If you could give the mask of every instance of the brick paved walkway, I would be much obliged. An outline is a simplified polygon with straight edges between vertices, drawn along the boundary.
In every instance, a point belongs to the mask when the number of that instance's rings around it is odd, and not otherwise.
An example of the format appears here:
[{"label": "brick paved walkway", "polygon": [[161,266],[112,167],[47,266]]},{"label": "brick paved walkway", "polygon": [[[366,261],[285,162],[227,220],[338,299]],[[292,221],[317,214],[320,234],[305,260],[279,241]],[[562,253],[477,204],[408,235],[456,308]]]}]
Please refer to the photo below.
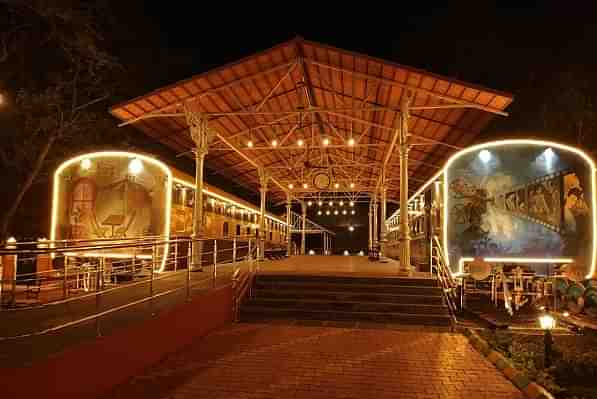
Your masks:
[{"label": "brick paved walkway", "polygon": [[407,330],[365,329],[266,324],[234,324],[212,334],[129,381],[108,394],[104,398],[185,398],[376,398],[523,398],[522,394],[487,361],[472,348],[465,337],[457,334]]}]

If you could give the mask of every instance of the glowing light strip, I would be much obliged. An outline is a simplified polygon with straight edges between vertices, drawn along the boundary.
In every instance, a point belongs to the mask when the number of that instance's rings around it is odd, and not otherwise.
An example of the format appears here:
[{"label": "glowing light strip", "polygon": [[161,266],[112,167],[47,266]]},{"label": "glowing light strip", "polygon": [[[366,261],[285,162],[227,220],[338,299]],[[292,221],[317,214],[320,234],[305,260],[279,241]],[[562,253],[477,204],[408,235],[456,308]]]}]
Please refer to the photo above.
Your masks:
[{"label": "glowing light strip", "polygon": [[[534,263],[538,264],[549,263],[553,264],[560,263],[572,263],[575,261],[570,258],[512,258],[505,257],[503,258],[495,257],[487,257],[481,259],[486,262],[501,263]],[[458,277],[464,275],[464,263],[471,262],[475,259],[471,257],[461,257],[458,262],[459,266],[459,271],[455,273],[452,273],[453,277]]]},{"label": "glowing light strip", "polygon": [[[51,242],[56,240],[56,232],[58,220],[58,201],[59,195],[60,175],[65,168],[84,159],[113,157],[132,158],[138,158],[161,169],[167,176],[166,198],[165,209],[166,214],[165,221],[165,231],[163,235],[167,241],[170,235],[172,182],[173,178],[170,169],[163,163],[151,157],[141,154],[124,151],[102,151],[79,155],[64,162],[55,170],[53,180],[52,209],[50,238]],[[162,261],[160,267],[157,271],[159,273],[163,272],[165,268],[167,255],[169,250],[169,244],[166,242]]]},{"label": "glowing light strip", "polygon": [[65,252],[64,255],[67,256],[95,257],[101,258],[102,257],[107,258],[130,259],[134,258],[139,259],[152,259],[153,257],[152,255],[148,255],[128,253],[112,253],[90,252],[79,253],[75,252]]},{"label": "glowing light strip", "polygon": [[[255,212],[253,213],[259,214],[261,211],[256,208],[252,208],[248,206],[235,201],[231,199],[210,191],[204,188],[202,191],[204,193],[217,198],[221,200],[232,204],[236,206],[245,210]],[[174,182],[182,184],[194,190],[195,188],[194,184],[190,183],[178,178],[174,178]],[[266,214],[266,218],[276,221],[282,224],[282,225],[286,225],[286,222],[273,216],[270,216]]]},{"label": "glowing light strip", "polygon": [[[592,207],[592,253],[590,270],[584,278],[591,278],[595,273],[597,254],[597,194],[595,190],[595,179],[596,169],[595,164],[591,158],[586,153],[579,149],[562,144],[543,140],[525,139],[509,139],[480,144],[461,150],[450,157],[441,171],[443,174],[444,188],[443,186],[444,209],[448,210],[448,194],[447,190],[448,184],[448,170],[451,164],[457,159],[464,155],[481,149],[490,148],[507,145],[534,145],[559,148],[558,149],[571,152],[578,155],[586,161],[590,167],[591,171],[591,192],[592,196],[591,201]],[[447,236],[448,222],[447,213],[443,219],[443,241],[446,261],[449,267],[449,253]],[[529,259],[537,260],[533,263],[550,263],[551,259],[549,258],[538,260],[538,258],[528,258],[527,262],[533,262]],[[525,259],[523,258],[487,258],[490,259]],[[462,274],[463,263],[459,262],[459,270]]]}]

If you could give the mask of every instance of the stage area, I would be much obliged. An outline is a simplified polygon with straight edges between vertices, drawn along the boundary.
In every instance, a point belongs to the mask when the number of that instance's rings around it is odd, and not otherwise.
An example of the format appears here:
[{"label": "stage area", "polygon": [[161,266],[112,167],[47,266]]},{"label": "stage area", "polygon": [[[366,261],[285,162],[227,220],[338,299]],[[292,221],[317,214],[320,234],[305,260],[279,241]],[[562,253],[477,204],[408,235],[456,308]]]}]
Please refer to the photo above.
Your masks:
[{"label": "stage area", "polygon": [[[342,275],[369,276],[381,277],[386,276],[398,276],[399,262],[389,258],[387,262],[371,261],[365,256],[308,256],[294,256],[281,260],[258,262],[258,272],[272,274],[300,274],[331,275],[338,276]],[[429,273],[414,272],[410,278],[432,278]]]}]

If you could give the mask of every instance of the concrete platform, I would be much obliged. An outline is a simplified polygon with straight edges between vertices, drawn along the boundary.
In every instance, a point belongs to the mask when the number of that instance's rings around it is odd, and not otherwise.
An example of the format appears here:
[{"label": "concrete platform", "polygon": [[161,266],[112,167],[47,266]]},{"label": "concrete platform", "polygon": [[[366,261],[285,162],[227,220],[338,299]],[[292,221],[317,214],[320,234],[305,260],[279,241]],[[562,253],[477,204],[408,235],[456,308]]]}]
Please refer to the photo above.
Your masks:
[{"label": "concrete platform", "polygon": [[[390,258],[387,262],[371,261],[365,256],[328,256],[306,255],[304,256],[292,256],[283,260],[267,261],[258,263],[258,273],[278,274],[331,275],[338,276],[347,275],[356,276],[379,277],[390,276],[394,277],[398,276],[399,262]],[[424,278],[433,278],[429,273],[415,272],[410,277],[419,279]]]}]

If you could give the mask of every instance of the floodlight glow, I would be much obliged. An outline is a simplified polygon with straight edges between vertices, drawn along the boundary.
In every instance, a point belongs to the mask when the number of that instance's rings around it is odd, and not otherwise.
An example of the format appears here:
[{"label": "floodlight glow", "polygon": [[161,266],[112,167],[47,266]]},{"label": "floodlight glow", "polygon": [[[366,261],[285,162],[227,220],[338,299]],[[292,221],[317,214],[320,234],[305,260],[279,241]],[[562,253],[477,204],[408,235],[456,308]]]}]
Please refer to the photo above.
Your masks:
[{"label": "floodlight glow", "polygon": [[355,184],[354,183],[350,183],[350,188],[354,188],[355,186]]},{"label": "floodlight glow", "polygon": [[[547,141],[530,139],[509,139],[480,144],[461,150],[450,157],[443,168],[412,196],[411,199],[422,192],[424,188],[443,173],[443,200],[445,209],[449,209],[448,200],[448,170],[450,166],[455,160],[468,153],[482,149],[497,147],[505,145],[536,145],[554,147],[558,149],[571,152],[579,156],[585,160],[590,167],[592,178],[590,179],[592,196],[591,201],[592,223],[592,253],[590,270],[584,278],[592,278],[595,273],[597,254],[597,198],[595,176],[597,170],[594,162],[590,156],[580,149],[559,143]],[[446,263],[449,267],[450,262],[449,257],[449,244],[447,239],[448,229],[448,217],[443,217],[443,240]],[[486,258],[489,259],[520,259],[532,263],[570,263],[574,260],[568,258],[566,262],[558,262],[551,258]],[[463,260],[459,259],[459,273],[463,273]]]},{"label": "floodlight glow", "polygon": [[306,183],[303,183],[303,188],[306,189],[310,186]]},{"label": "floodlight glow", "polygon": [[350,146],[354,146],[355,145],[355,141],[354,138],[350,138],[348,141],[348,145]]},{"label": "floodlight glow", "polygon": [[137,158],[134,158],[129,164],[128,169],[131,174],[136,175],[140,173],[143,169],[143,165],[141,160]]},{"label": "floodlight glow", "polygon": [[339,183],[335,183],[334,186],[336,189],[340,187],[340,184]]},{"label": "floodlight glow", "polygon": [[539,317],[539,319],[540,325],[543,330],[553,330],[556,326],[556,322],[555,318],[548,314],[546,314]]},{"label": "floodlight glow", "polygon": [[289,185],[288,183],[288,188],[291,189],[295,188],[294,187],[294,186],[291,182]]},{"label": "floodlight glow", "polygon": [[90,159],[88,158],[86,158],[82,160],[80,165],[82,170],[88,170],[90,169],[92,164]]},{"label": "floodlight glow", "polygon": [[487,150],[483,149],[485,150],[480,151],[479,156],[482,162],[486,163],[490,161],[491,157],[491,153]]},{"label": "floodlight glow", "polygon": [[273,147],[277,147],[278,143],[278,141],[276,140],[272,140],[271,144]]},{"label": "floodlight glow", "polygon": [[247,147],[252,148],[254,144],[253,143],[253,142],[249,140],[247,143]]},{"label": "floodlight glow", "polygon": [[328,138],[324,138],[322,141],[322,143],[325,147],[326,146],[330,144],[330,140]]},{"label": "floodlight glow", "polygon": [[297,142],[298,147],[299,146],[303,146],[304,145],[304,141],[301,139],[300,138]]}]

